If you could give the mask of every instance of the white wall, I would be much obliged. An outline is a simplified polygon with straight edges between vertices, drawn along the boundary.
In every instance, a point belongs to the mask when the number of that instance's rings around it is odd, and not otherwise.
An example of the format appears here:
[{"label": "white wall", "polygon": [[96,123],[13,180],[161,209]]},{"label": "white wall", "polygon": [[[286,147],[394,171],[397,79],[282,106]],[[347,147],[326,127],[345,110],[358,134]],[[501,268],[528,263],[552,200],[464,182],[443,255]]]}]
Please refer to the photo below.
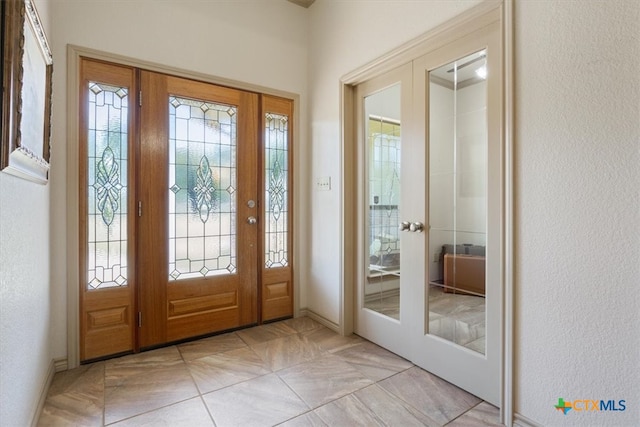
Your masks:
[{"label": "white wall", "polygon": [[[544,425],[639,425],[640,417],[637,406],[640,401],[640,336],[638,286],[640,279],[639,138],[640,2],[629,0],[572,2],[520,0],[516,2],[516,175],[516,382],[515,411]],[[340,240],[326,238],[340,232],[340,77],[473,5],[465,1],[386,1],[352,2],[317,0],[310,10],[310,126],[314,176],[332,175],[333,191],[312,193],[312,267],[309,288],[309,308],[335,321],[339,320],[340,263]],[[629,410],[621,413],[575,413],[564,416],[552,407],[560,396],[566,399],[627,399]]]},{"label": "white wall", "polygon": [[[49,248],[50,238],[49,207],[50,185],[40,185],[0,172],[0,425],[12,426],[30,425],[43,388],[52,359],[50,331],[50,269]],[[50,4],[45,1],[35,1],[44,29],[50,34]]]},{"label": "white wall", "polygon": [[[640,303],[638,287],[640,283],[640,61],[640,2],[615,0],[606,2],[520,1],[516,3],[516,223],[516,232],[517,410],[544,425],[640,425]],[[551,407],[559,399],[626,399],[629,408],[623,413],[569,413],[566,417]]]},{"label": "white wall", "polygon": [[[55,160],[52,171],[52,247],[61,249],[53,252],[52,283],[56,299],[53,308],[55,353],[58,358],[67,354],[66,331],[66,257],[67,235],[66,174],[77,174],[76,170],[67,170],[65,154],[67,148],[66,115],[66,65],[67,45],[72,44],[191,71],[300,94],[300,139],[295,147],[299,170],[307,170],[306,128],[307,48],[307,15],[305,9],[282,0],[218,0],[214,1],[180,0],[169,1],[139,0],[127,1],[95,0],[82,1],[56,0],[51,7],[54,25],[53,50],[56,63],[54,77],[54,126],[53,137]],[[302,220],[307,216],[306,177],[295,181],[301,188],[298,199],[299,215]],[[307,239],[300,233],[301,255],[295,263],[302,273],[300,282],[304,283],[305,261],[308,257],[304,244]],[[307,307],[303,286],[300,291],[301,307]]]}]

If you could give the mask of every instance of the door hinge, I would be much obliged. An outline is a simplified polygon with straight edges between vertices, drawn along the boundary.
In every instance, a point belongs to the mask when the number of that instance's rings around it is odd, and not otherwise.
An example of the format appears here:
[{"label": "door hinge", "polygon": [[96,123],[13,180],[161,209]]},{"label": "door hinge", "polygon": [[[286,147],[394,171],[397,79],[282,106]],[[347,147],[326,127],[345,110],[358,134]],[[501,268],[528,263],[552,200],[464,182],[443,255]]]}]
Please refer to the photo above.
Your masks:
[{"label": "door hinge", "polygon": [[142,104],[142,91],[139,91],[139,105],[141,108]]},{"label": "door hinge", "polygon": [[140,312],[138,312],[138,327],[141,327],[142,325],[142,313]]},{"label": "door hinge", "polygon": [[142,203],[140,200],[138,203],[138,216],[141,217],[142,215]]}]

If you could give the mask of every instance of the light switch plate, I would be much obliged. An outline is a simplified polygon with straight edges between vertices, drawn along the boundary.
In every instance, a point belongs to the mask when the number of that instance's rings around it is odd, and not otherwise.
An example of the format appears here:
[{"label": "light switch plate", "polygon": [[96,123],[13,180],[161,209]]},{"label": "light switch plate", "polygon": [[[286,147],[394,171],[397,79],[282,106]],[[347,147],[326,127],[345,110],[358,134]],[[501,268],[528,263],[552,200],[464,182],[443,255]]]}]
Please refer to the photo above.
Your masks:
[{"label": "light switch plate", "polygon": [[331,189],[331,178],[330,176],[326,176],[324,177],[316,177],[316,191],[330,191]]}]

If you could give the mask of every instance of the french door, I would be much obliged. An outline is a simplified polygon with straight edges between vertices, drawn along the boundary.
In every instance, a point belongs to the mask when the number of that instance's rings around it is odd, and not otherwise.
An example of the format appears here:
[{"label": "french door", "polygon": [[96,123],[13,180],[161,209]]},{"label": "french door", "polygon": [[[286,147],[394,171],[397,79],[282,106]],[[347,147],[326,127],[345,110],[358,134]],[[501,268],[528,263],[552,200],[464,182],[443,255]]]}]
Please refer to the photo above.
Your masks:
[{"label": "french door", "polygon": [[154,72],[85,59],[81,61],[81,128],[81,195],[88,198],[81,202],[81,277],[89,277],[81,286],[81,361],[110,355],[147,349],[173,342],[292,315],[293,287],[291,276],[291,159],[290,152],[292,101]]},{"label": "french door", "polygon": [[499,23],[494,21],[468,34],[460,36],[401,67],[359,84],[356,89],[358,127],[358,153],[360,181],[359,216],[359,273],[355,329],[357,333],[395,352],[427,370],[496,405],[500,404],[501,329],[502,291],[503,217],[501,49]]}]

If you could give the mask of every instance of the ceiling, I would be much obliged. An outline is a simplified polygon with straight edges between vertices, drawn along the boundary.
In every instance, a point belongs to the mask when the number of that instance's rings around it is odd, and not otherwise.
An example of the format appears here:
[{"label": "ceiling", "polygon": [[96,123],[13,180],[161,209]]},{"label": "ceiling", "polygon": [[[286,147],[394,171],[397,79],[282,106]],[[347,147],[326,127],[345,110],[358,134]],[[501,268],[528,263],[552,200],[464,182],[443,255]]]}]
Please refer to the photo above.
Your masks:
[{"label": "ceiling", "polygon": [[286,0],[290,2],[306,8],[310,7],[314,2],[316,0]]}]

